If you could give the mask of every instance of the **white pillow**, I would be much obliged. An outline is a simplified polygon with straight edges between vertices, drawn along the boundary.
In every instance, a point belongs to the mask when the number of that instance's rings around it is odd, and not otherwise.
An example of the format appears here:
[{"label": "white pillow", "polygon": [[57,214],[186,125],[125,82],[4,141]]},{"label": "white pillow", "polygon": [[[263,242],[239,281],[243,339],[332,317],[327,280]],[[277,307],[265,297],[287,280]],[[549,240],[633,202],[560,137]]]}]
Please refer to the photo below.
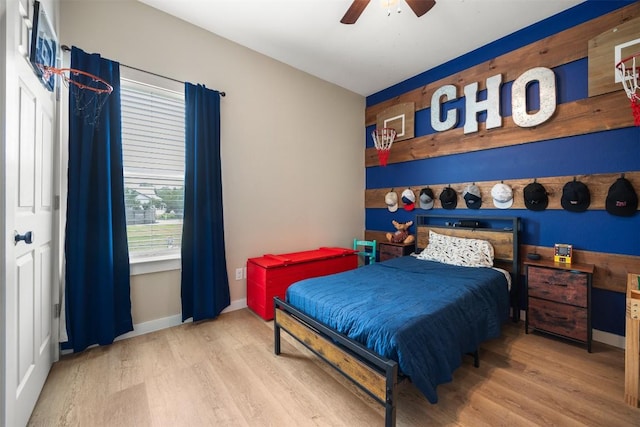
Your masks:
[{"label": "white pillow", "polygon": [[494,251],[493,247],[489,242],[484,240],[463,238],[448,236],[436,233],[431,230],[429,232],[429,244],[417,257],[418,259],[436,261],[447,264],[472,267],[492,267],[494,259]]}]

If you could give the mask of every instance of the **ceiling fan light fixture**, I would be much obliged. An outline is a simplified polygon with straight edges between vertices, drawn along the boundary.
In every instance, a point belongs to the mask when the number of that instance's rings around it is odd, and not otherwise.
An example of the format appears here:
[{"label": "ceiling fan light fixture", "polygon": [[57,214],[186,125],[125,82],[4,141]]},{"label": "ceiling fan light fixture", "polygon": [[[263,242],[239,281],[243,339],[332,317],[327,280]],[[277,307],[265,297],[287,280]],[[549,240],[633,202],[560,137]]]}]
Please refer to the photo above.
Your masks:
[{"label": "ceiling fan light fixture", "polygon": [[399,4],[399,0],[381,0],[381,6],[387,10],[387,16],[390,16],[392,12],[391,13],[393,7],[394,8],[397,4],[397,8],[396,13],[401,13],[400,5]]},{"label": "ceiling fan light fixture", "polygon": [[[340,21],[343,24],[354,24],[358,19],[371,0],[353,0],[351,5],[343,17]],[[434,0],[405,0],[407,4],[417,17],[420,17],[430,10],[435,5],[436,1]],[[399,0],[380,0],[381,6],[387,10],[387,16],[390,16],[392,8],[398,5],[396,12],[401,14],[401,9],[399,5]]]}]

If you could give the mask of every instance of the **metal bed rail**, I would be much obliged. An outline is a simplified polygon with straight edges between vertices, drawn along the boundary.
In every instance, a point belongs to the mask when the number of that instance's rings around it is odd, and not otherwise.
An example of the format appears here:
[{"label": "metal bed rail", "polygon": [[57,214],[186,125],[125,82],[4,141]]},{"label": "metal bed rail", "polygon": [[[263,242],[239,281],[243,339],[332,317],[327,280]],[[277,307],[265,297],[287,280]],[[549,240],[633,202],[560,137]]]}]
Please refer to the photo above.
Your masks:
[{"label": "metal bed rail", "polygon": [[281,353],[281,329],[283,329],[299,342],[334,368],[385,407],[385,427],[392,427],[396,426],[396,407],[399,370],[397,362],[383,358],[360,344],[318,322],[277,297],[274,297],[274,351],[277,356]]}]

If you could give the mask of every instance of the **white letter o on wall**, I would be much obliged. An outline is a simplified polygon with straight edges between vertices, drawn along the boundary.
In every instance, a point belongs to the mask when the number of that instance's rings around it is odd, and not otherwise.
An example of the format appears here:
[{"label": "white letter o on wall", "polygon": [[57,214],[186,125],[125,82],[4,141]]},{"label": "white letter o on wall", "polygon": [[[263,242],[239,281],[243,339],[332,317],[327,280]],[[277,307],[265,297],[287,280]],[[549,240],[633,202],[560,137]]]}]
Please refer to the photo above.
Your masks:
[{"label": "white letter o on wall", "polygon": [[[545,122],[554,114],[556,107],[556,98],[555,75],[553,71],[544,67],[536,67],[525,72],[514,81],[512,87],[512,119],[515,124],[520,127],[533,127]],[[540,107],[538,111],[532,114],[528,114],[527,109],[527,86],[534,81],[539,81],[539,91]]]}]

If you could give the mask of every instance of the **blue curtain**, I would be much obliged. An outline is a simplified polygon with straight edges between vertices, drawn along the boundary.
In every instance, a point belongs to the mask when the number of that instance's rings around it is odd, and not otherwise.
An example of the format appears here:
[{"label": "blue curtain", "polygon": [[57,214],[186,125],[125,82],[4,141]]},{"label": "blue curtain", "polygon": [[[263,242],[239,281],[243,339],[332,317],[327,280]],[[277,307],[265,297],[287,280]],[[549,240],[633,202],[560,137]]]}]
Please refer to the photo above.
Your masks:
[{"label": "blue curtain", "polygon": [[120,101],[120,79],[119,64],[73,47],[71,54],[71,67],[96,75],[111,84],[113,91],[108,97],[96,120],[94,120],[95,103],[87,103],[74,95],[74,87],[70,86],[69,105],[69,144],[68,193],[65,246],[66,274],[65,302],[68,342],[64,347],[79,351],[95,344],[103,345],[112,343],[115,337],[132,330],[130,291],[130,276],[124,201]]},{"label": "blue curtain", "polygon": [[214,318],[226,307],[230,304],[230,298],[226,262],[223,215],[220,145],[220,94],[201,85],[194,85],[187,82],[185,84],[186,126],[185,177],[184,216],[183,220],[181,289],[183,321],[191,317],[195,321]]}]

